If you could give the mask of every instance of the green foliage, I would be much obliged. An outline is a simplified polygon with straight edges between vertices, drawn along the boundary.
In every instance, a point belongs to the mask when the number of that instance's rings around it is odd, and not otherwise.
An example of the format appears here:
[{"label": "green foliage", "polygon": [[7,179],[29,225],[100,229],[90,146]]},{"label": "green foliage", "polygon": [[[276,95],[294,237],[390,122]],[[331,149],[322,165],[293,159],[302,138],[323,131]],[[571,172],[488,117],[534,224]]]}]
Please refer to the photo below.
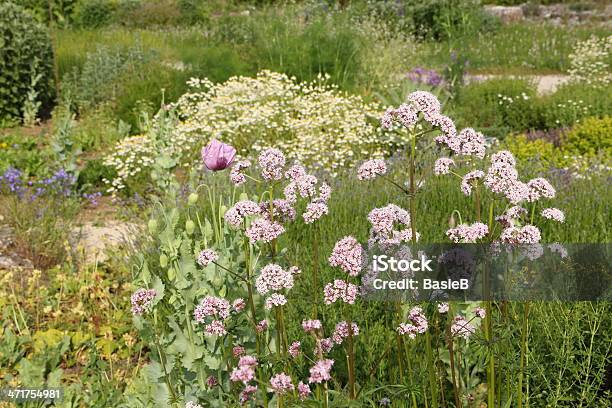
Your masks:
[{"label": "green foliage", "polygon": [[16,168],[20,170],[27,176],[42,176],[47,174],[49,162],[52,155],[49,149],[40,146],[40,141],[37,137],[24,135],[19,133],[10,133],[0,137],[0,173],[2,173],[10,167]]},{"label": "green foliage", "polygon": [[114,9],[113,3],[107,0],[81,0],[78,5],[75,12],[75,19],[80,26],[95,28],[105,26],[111,22]]},{"label": "green foliage", "polygon": [[565,140],[564,147],[567,151],[572,153],[590,156],[594,156],[601,152],[608,156],[612,156],[612,116],[606,116],[602,118],[586,118],[583,122],[578,124],[570,131],[569,131]]},{"label": "green foliage", "polygon": [[66,26],[72,21],[72,17],[76,7],[80,0],[13,0],[14,3],[23,7],[29,11],[41,22],[49,23],[50,17],[51,16],[54,24],[61,26]]},{"label": "green foliage", "polygon": [[43,108],[48,108],[52,100],[53,94],[53,77],[52,73],[53,55],[50,38],[45,27],[39,23],[27,12],[22,8],[10,2],[2,2],[0,6],[0,121],[12,118],[22,118],[24,105],[27,100],[40,102]]},{"label": "green foliage", "polygon": [[511,131],[520,131],[531,128],[539,128],[539,119],[534,86],[526,80],[500,79],[495,79],[471,84],[459,90],[458,95],[453,106],[460,117],[465,119],[461,123],[485,130],[492,136],[502,136]]},{"label": "green foliage", "polygon": [[612,84],[604,85],[586,85],[582,83],[570,83],[560,86],[554,94],[543,96],[540,100],[539,107],[541,118],[541,126],[548,129],[562,127],[569,127],[582,120],[588,117],[609,115],[612,110]]}]

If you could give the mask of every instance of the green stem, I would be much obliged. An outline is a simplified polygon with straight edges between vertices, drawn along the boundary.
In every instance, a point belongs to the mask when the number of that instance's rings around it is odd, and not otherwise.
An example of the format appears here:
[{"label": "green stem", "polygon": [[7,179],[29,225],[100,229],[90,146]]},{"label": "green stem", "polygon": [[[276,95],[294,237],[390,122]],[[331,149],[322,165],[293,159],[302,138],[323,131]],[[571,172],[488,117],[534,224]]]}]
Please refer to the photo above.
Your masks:
[{"label": "green stem", "polygon": [[521,344],[520,365],[520,369],[518,382],[517,399],[518,397],[517,406],[519,408],[523,408],[523,381],[525,366],[525,358],[527,343],[528,322],[529,306],[529,302],[524,302],[524,309],[523,324],[521,336]]},{"label": "green stem", "polygon": [[416,211],[415,192],[416,194],[415,175],[415,164],[416,142],[416,134],[413,133],[413,138],[412,138],[410,159],[409,176],[410,188],[409,186],[410,194],[410,223],[411,225],[412,241],[414,245],[416,242],[416,216],[415,218]]},{"label": "green stem", "polygon": [[430,386],[431,398],[431,403],[433,408],[438,408],[438,393],[436,377],[435,368],[435,362],[433,356],[431,341],[431,335],[428,330],[425,334],[426,342],[427,366]]}]

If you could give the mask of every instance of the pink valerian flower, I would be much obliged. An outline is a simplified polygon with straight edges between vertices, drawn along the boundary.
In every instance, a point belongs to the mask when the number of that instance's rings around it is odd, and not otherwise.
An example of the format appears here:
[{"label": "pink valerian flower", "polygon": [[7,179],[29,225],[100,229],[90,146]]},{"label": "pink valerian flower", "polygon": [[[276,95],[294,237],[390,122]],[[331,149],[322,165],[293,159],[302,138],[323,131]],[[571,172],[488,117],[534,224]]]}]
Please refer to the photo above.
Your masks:
[{"label": "pink valerian flower", "polygon": [[416,334],[421,334],[425,333],[428,327],[428,322],[423,312],[421,307],[416,306],[412,308],[409,312],[407,317],[410,323],[401,323],[397,329],[398,333],[401,335],[408,335],[412,339],[416,338]]},{"label": "pink valerian flower", "polygon": [[456,243],[474,243],[478,240],[484,238],[488,233],[488,225],[478,222],[471,225],[465,224],[461,224],[454,228],[447,230],[446,234],[450,240]]},{"label": "pink valerian flower", "polygon": [[241,392],[239,396],[239,402],[242,404],[246,404],[249,400],[253,398],[258,389],[257,386],[250,385],[246,385],[244,389]]},{"label": "pink valerian flower", "polygon": [[343,343],[344,338],[346,338],[350,335],[354,337],[359,334],[359,328],[355,322],[351,323],[350,327],[351,333],[349,333],[349,325],[346,321],[342,321],[337,324],[333,333],[331,337],[335,344],[339,345]]},{"label": "pink valerian flower", "polygon": [[458,315],[454,319],[450,329],[452,335],[462,337],[466,339],[470,337],[475,331],[474,326],[469,323],[463,316]]},{"label": "pink valerian flower", "polygon": [[500,240],[504,243],[509,244],[530,244],[539,243],[541,239],[541,235],[539,229],[532,225],[527,225],[523,227],[513,227],[507,228],[503,230],[500,236]]},{"label": "pink valerian flower", "polygon": [[544,253],[544,246],[538,243],[532,244],[527,244],[519,246],[520,254],[523,256],[532,261],[537,259],[541,257]]},{"label": "pink valerian flower", "polygon": [[314,332],[321,329],[322,327],[320,320],[303,320],[302,323],[302,327],[305,332]]},{"label": "pink valerian flower", "polygon": [[285,232],[285,228],[280,224],[276,222],[271,221],[266,218],[258,218],[253,220],[251,224],[244,233],[249,239],[251,243],[255,243],[260,241],[267,243],[272,241],[277,238],[283,233]]},{"label": "pink valerian flower", "polygon": [[297,185],[295,181],[293,181],[288,184],[284,187],[283,193],[287,202],[292,205],[295,205],[297,201]]},{"label": "pink valerian flower", "polygon": [[329,353],[332,349],[334,345],[334,341],[330,338],[325,338],[321,339],[317,339],[315,347],[315,354],[320,355]]},{"label": "pink valerian flower", "polygon": [[484,319],[486,315],[486,311],[484,308],[480,307],[476,307],[474,310],[475,315],[480,318],[483,319]]},{"label": "pink valerian flower", "polygon": [[350,304],[354,304],[358,294],[358,287],[354,284],[345,282],[344,280],[337,279],[332,283],[328,283],[324,288],[324,296],[325,304],[329,305],[335,302],[340,299],[344,302]]},{"label": "pink valerian flower", "polygon": [[244,347],[240,346],[234,346],[232,350],[232,353],[235,359],[241,356],[245,353],[245,351]]},{"label": "pink valerian flower", "polygon": [[522,215],[527,214],[527,210],[525,208],[518,206],[514,206],[509,208],[506,210],[506,215],[511,218],[516,219],[520,218]]},{"label": "pink valerian flower", "polygon": [[237,313],[241,311],[246,307],[246,303],[244,299],[242,298],[238,298],[233,302],[232,307],[234,310]]},{"label": "pink valerian flower", "polygon": [[293,274],[289,271],[285,270],[280,266],[276,264],[269,264],[263,267],[260,274],[256,280],[255,284],[257,292],[263,295],[271,291],[278,291],[284,289],[291,289],[294,284],[294,279]]},{"label": "pink valerian flower", "polygon": [[296,164],[292,166],[285,172],[285,178],[295,181],[300,177],[306,175],[306,171],[304,167],[298,164]]},{"label": "pink valerian flower", "polygon": [[297,192],[298,192],[302,198],[313,197],[316,193],[316,186],[319,180],[313,175],[305,174],[294,180],[297,188]]},{"label": "pink valerian flower", "polygon": [[568,252],[566,248],[562,245],[558,243],[553,243],[548,245],[549,250],[553,253],[558,253],[561,258],[565,258],[568,256]]},{"label": "pink valerian flower", "polygon": [[311,391],[309,385],[305,384],[304,383],[300,381],[298,384],[297,388],[298,392],[298,395],[301,401],[302,401],[309,397],[311,393]]},{"label": "pink valerian flower", "polygon": [[218,317],[222,319],[227,319],[230,314],[230,305],[228,301],[222,298],[211,296],[206,296],[196,307],[194,311],[194,316],[195,320],[199,323],[204,323],[206,317]]},{"label": "pink valerian flower", "polygon": [[274,199],[271,204],[268,200],[260,203],[260,212],[266,219],[271,220],[284,222],[287,221],[291,221],[295,220],[296,216],[296,212],[294,207],[292,203],[287,200],[283,199]]},{"label": "pink valerian flower", "polygon": [[259,164],[261,168],[262,173],[262,177],[266,180],[270,181],[275,180],[280,180],[282,177],[282,171],[286,161],[284,154],[280,150],[273,148],[268,148],[261,152],[258,159]]},{"label": "pink valerian flower", "polygon": [[466,128],[459,133],[454,143],[449,145],[454,152],[459,155],[473,155],[479,158],[484,158],[486,148],[485,145],[485,139],[481,132],[477,132],[471,128]]},{"label": "pink valerian flower", "polygon": [[406,227],[410,227],[410,216],[408,212],[394,204],[389,204],[387,206],[371,210],[368,216],[368,220],[372,225],[372,230],[377,234],[385,236],[389,236],[393,233],[394,224],[398,223]]},{"label": "pink valerian flower", "polygon": [[359,180],[370,180],[375,178],[378,176],[386,174],[387,168],[384,160],[380,159],[373,159],[365,162],[359,167],[357,176]]},{"label": "pink valerian flower", "polygon": [[325,359],[317,362],[314,366],[310,368],[310,376],[308,382],[311,383],[321,383],[327,381],[331,379],[330,371],[335,361],[330,359]]},{"label": "pink valerian flower", "polygon": [[237,202],[232,208],[231,208],[225,213],[224,217],[226,222],[231,225],[235,227],[239,227],[244,220],[245,216],[259,215],[261,210],[259,205],[253,201],[247,200]]},{"label": "pink valerian flower", "polygon": [[484,176],[484,172],[480,170],[475,170],[468,173],[462,178],[461,187],[462,192],[467,196],[471,195],[472,190],[472,186],[478,179],[482,179]]},{"label": "pink valerian flower", "polygon": [[245,160],[235,163],[230,172],[230,180],[237,186],[241,185],[246,182],[246,177],[243,173],[243,171],[251,166],[251,161]]},{"label": "pink valerian flower", "polygon": [[496,162],[488,169],[487,174],[484,180],[484,185],[493,192],[499,194],[504,194],[510,185],[518,180],[518,172],[513,166],[508,163],[502,162]]},{"label": "pink valerian flower", "polygon": [[506,164],[512,167],[516,166],[516,161],[512,153],[506,150],[503,150],[496,153],[491,156],[491,163],[494,164]]},{"label": "pink valerian flower", "polygon": [[542,197],[547,198],[554,198],[556,193],[554,188],[546,179],[542,178],[531,179],[527,184],[528,189],[529,188],[527,199],[528,202],[533,202],[538,200]]},{"label": "pink valerian flower", "polygon": [[448,312],[449,310],[449,304],[447,303],[440,303],[436,306],[438,307],[438,311],[440,314],[444,314]]},{"label": "pink valerian flower", "polygon": [[454,122],[448,117],[442,114],[438,114],[431,118],[430,123],[434,126],[438,127],[443,134],[435,138],[437,143],[443,143],[448,145],[451,149],[454,144],[456,140],[457,132]]},{"label": "pink valerian flower", "polygon": [[258,364],[257,359],[254,357],[250,355],[245,355],[240,358],[238,365],[241,366],[245,366],[253,368],[257,366]]},{"label": "pink valerian flower", "polygon": [[229,145],[221,142],[215,139],[213,139],[209,144],[202,149],[201,153],[202,159],[205,165],[209,170],[216,171],[223,170],[230,166],[233,161],[236,154],[236,149]]},{"label": "pink valerian flower", "polygon": [[406,128],[411,128],[417,123],[418,119],[418,112],[415,107],[410,104],[401,104],[395,111],[394,117]]},{"label": "pink valerian flower", "polygon": [[224,325],[222,321],[218,320],[212,320],[212,322],[204,327],[205,334],[209,336],[221,336],[227,334],[227,332]]},{"label": "pink valerian flower", "polygon": [[417,91],[408,95],[407,100],[411,102],[417,111],[423,113],[425,120],[429,121],[433,120],[436,116],[440,114],[441,105],[437,97],[432,94],[428,92],[422,91]]},{"label": "pink valerian flower", "polygon": [[195,402],[191,401],[190,401],[186,403],[185,408],[203,408],[203,407]]},{"label": "pink valerian flower", "polygon": [[565,217],[564,213],[560,210],[556,208],[547,208],[542,210],[541,215],[545,218],[553,220],[562,223],[565,221]]},{"label": "pink valerian flower", "polygon": [[265,320],[261,320],[256,326],[256,331],[257,333],[261,333],[265,331],[268,327],[268,321],[264,319]]},{"label": "pink valerian flower", "polygon": [[315,202],[307,204],[306,210],[303,214],[304,221],[306,224],[310,224],[319,219],[324,215],[328,214],[328,208],[327,204],[319,202]]},{"label": "pink valerian flower", "polygon": [[331,188],[327,183],[323,182],[322,182],[319,187],[319,197],[315,201],[327,203],[329,199],[331,196]]},{"label": "pink valerian flower", "polygon": [[277,307],[285,305],[287,302],[287,300],[285,296],[281,294],[277,293],[273,293],[272,295],[268,297],[265,301],[265,308],[269,310],[273,308],[273,307]]},{"label": "pink valerian flower", "polygon": [[131,308],[132,314],[137,315],[141,315],[145,313],[150,311],[152,307],[152,303],[154,299],[157,295],[157,291],[153,289],[145,289],[141,288],[134,292],[131,297]]},{"label": "pink valerian flower", "polygon": [[206,384],[207,382],[208,387],[212,388],[218,385],[219,384],[218,379],[214,376],[210,375],[212,376],[207,377]]},{"label": "pink valerian flower", "polygon": [[383,115],[381,119],[381,125],[383,129],[389,129],[392,127],[395,115],[395,109],[393,108],[388,108]]},{"label": "pink valerian flower", "polygon": [[278,395],[283,395],[290,391],[293,391],[295,387],[294,386],[291,377],[283,373],[279,373],[270,379],[270,385],[273,391]]},{"label": "pink valerian flower", "polygon": [[451,166],[455,166],[455,161],[449,158],[438,158],[434,164],[434,174],[437,175],[445,175],[450,173],[450,168]]},{"label": "pink valerian flower", "polygon": [[288,350],[289,354],[294,358],[296,358],[300,355],[301,349],[301,342],[299,341],[295,341],[289,346]]},{"label": "pink valerian flower", "polygon": [[297,275],[301,274],[301,271],[299,267],[295,266],[291,266],[288,270],[292,275]]},{"label": "pink valerian flower", "polygon": [[527,184],[524,183],[518,180],[513,180],[507,184],[504,194],[510,203],[515,205],[520,203],[528,198],[529,190]]},{"label": "pink valerian flower", "polygon": [[345,271],[350,276],[357,276],[363,267],[364,261],[364,255],[363,248],[355,238],[351,236],[346,236],[336,243],[331,255],[329,258],[329,262],[331,266],[338,267]]},{"label": "pink valerian flower", "polygon": [[203,249],[199,254],[197,258],[197,262],[200,266],[205,267],[212,262],[216,262],[218,260],[219,256],[214,250],[210,249]]}]

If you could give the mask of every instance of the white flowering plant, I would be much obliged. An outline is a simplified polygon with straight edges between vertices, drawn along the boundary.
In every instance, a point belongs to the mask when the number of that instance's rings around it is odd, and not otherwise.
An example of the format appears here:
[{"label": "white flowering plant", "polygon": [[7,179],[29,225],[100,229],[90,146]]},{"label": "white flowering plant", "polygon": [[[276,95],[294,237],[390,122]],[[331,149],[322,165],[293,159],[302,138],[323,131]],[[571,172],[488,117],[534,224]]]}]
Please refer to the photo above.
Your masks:
[{"label": "white flowering plant", "polygon": [[610,70],[610,65],[612,61],[612,36],[598,37],[594,35],[585,40],[577,42],[572,52],[569,56],[570,62],[570,68],[568,72],[574,81],[581,82],[591,85],[608,85],[612,83],[612,74]]}]

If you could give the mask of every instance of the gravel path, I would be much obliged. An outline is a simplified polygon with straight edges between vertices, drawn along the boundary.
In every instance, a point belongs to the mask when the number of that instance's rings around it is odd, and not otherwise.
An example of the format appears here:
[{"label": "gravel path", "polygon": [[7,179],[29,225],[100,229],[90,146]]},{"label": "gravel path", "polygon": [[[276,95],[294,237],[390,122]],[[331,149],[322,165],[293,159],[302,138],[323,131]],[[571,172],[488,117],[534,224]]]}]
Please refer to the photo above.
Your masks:
[{"label": "gravel path", "polygon": [[537,87],[537,94],[542,95],[555,92],[558,87],[570,80],[570,76],[566,75],[527,75],[523,76],[505,75],[468,75],[466,77],[466,83],[475,82],[480,82],[492,79],[507,78],[525,78],[534,82]]}]

